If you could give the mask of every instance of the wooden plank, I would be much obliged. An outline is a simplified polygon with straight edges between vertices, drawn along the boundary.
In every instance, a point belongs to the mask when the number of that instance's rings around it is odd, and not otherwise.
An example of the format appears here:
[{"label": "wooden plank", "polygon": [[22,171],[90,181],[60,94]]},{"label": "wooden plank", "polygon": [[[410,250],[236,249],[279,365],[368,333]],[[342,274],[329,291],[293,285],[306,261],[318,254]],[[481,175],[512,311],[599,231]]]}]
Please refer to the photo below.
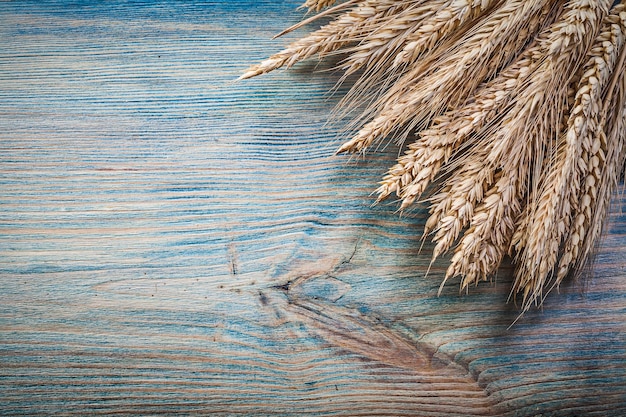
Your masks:
[{"label": "wooden plank", "polygon": [[0,238],[0,413],[8,415],[160,414],[259,415],[391,415],[616,416],[626,414],[626,220],[623,196],[617,196],[593,274],[583,283],[569,283],[549,297],[542,311],[532,311],[509,330],[519,311],[507,302],[511,268],[504,268],[494,283],[481,285],[465,297],[452,282],[440,297],[435,296],[447,261],[438,261],[425,277],[431,247],[419,251],[424,212],[398,217],[393,204],[372,207],[370,193],[398,152],[392,147],[361,162],[333,156],[337,141],[333,127],[324,125],[337,98],[326,96],[337,78],[330,72],[309,73],[315,62],[242,83],[231,83],[245,67],[278,49],[285,40],[270,41],[271,36],[299,19],[298,1],[220,1],[202,2],[98,2],[24,1],[0,3]]}]

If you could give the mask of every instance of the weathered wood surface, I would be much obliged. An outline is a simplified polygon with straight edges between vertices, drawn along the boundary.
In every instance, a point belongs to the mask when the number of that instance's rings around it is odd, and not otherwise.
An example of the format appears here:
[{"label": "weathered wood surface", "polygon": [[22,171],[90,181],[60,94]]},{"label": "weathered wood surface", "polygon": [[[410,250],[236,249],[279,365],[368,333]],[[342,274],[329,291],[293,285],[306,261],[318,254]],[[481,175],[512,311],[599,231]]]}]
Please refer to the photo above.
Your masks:
[{"label": "weathered wood surface", "polygon": [[436,297],[445,259],[425,275],[431,248],[419,251],[423,214],[399,217],[393,204],[371,207],[370,193],[398,151],[392,147],[361,162],[334,156],[334,130],[323,125],[337,99],[324,95],[335,84],[332,73],[309,74],[310,64],[243,83],[231,83],[245,67],[279,48],[286,41],[269,38],[299,18],[298,1],[127,2],[0,2],[0,415],[106,414],[389,415],[626,416],[626,217],[618,205],[613,207],[594,275],[584,284],[571,283],[549,297],[542,311],[532,311],[508,331],[519,310],[506,302],[511,278],[506,267],[493,285],[486,283],[461,296],[454,282]]}]

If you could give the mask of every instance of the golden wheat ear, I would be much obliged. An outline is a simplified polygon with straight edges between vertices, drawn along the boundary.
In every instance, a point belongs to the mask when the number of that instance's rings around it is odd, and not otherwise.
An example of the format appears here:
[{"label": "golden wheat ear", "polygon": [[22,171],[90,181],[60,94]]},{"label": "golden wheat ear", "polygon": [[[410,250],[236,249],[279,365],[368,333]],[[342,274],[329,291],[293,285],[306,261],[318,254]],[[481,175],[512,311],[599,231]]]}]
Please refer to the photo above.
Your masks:
[{"label": "golden wheat ear", "polygon": [[337,2],[335,1],[337,0],[306,0],[305,3],[300,6],[300,8],[306,8],[310,12],[314,11],[317,12],[332,5]]},{"label": "golden wheat ear", "polygon": [[242,80],[268,73],[284,66],[288,68],[301,61],[316,55],[322,57],[347,45],[357,42],[363,38],[363,34],[376,29],[376,23],[388,16],[392,16],[400,10],[408,6],[410,2],[389,0],[367,0],[362,2],[348,1],[291,27],[276,36],[281,36],[286,33],[309,23],[322,16],[349,8],[329,23],[308,35],[292,43],[284,49],[258,64],[249,67],[238,79]]},{"label": "golden wheat ear", "polygon": [[332,20],[244,73],[241,78],[248,78],[316,56],[320,59],[341,52],[345,57],[338,65],[343,81],[354,80],[351,88],[339,104],[341,115],[362,111],[346,128],[350,138],[337,151],[363,153],[385,139],[403,143],[410,133],[414,138],[384,177],[376,191],[378,202],[394,194],[399,198],[401,211],[424,200],[430,204],[430,213],[423,232],[434,240],[433,258],[453,251],[442,285],[451,277],[460,276],[462,291],[494,275],[507,252],[516,266],[511,298],[522,296],[522,311],[542,303],[546,294],[566,278],[579,272],[598,240],[610,198],[626,165],[626,0],[478,0],[350,0],[338,3],[330,0],[308,0],[301,6],[317,14],[284,31],[299,29],[323,15]]}]

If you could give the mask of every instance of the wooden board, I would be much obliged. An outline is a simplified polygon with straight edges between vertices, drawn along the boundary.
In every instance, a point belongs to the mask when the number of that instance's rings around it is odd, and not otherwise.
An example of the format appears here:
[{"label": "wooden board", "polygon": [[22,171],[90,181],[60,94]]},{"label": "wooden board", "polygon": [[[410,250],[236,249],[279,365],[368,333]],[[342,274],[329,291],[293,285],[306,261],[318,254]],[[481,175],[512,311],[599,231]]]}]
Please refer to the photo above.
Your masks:
[{"label": "wooden board", "polygon": [[296,1],[123,2],[0,1],[0,391],[0,415],[197,414],[211,415],[626,416],[626,219],[623,198],[616,196],[594,273],[583,283],[569,283],[549,297],[543,309],[530,312],[510,330],[519,310],[507,301],[511,268],[504,267],[496,280],[459,295],[457,281],[449,283],[440,297],[435,296],[447,261],[437,262],[426,277],[431,246],[419,251],[424,211],[400,217],[393,203],[373,207],[370,194],[399,151],[392,146],[361,161],[333,155],[338,142],[333,127],[324,125],[338,97],[326,95],[337,79],[331,72],[310,73],[316,62],[241,83],[232,83],[245,67],[278,50],[287,41],[270,37],[302,17]]}]

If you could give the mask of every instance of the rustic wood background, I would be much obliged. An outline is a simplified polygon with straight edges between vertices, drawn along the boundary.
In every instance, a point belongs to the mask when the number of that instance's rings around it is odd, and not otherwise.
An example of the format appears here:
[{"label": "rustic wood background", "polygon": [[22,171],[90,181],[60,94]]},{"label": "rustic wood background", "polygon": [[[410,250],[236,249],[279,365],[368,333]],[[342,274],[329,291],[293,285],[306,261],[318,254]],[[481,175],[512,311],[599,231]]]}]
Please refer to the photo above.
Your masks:
[{"label": "rustic wood background", "polygon": [[327,95],[337,76],[323,71],[310,74],[315,62],[246,82],[232,83],[244,68],[279,49],[287,41],[270,37],[302,17],[298,0],[108,2],[102,1],[0,1],[0,415],[193,414],[218,415],[615,416],[626,415],[626,220],[623,197],[616,196],[594,272],[582,283],[569,283],[549,297],[543,309],[530,312],[510,330],[519,310],[506,302],[511,279],[508,267],[496,279],[460,296],[456,280],[447,285],[442,296],[435,296],[447,261],[442,260],[425,276],[431,247],[419,251],[423,211],[400,217],[393,203],[373,207],[370,194],[398,151],[394,146],[360,161],[332,155],[338,143],[334,128],[324,125],[338,97]]}]

